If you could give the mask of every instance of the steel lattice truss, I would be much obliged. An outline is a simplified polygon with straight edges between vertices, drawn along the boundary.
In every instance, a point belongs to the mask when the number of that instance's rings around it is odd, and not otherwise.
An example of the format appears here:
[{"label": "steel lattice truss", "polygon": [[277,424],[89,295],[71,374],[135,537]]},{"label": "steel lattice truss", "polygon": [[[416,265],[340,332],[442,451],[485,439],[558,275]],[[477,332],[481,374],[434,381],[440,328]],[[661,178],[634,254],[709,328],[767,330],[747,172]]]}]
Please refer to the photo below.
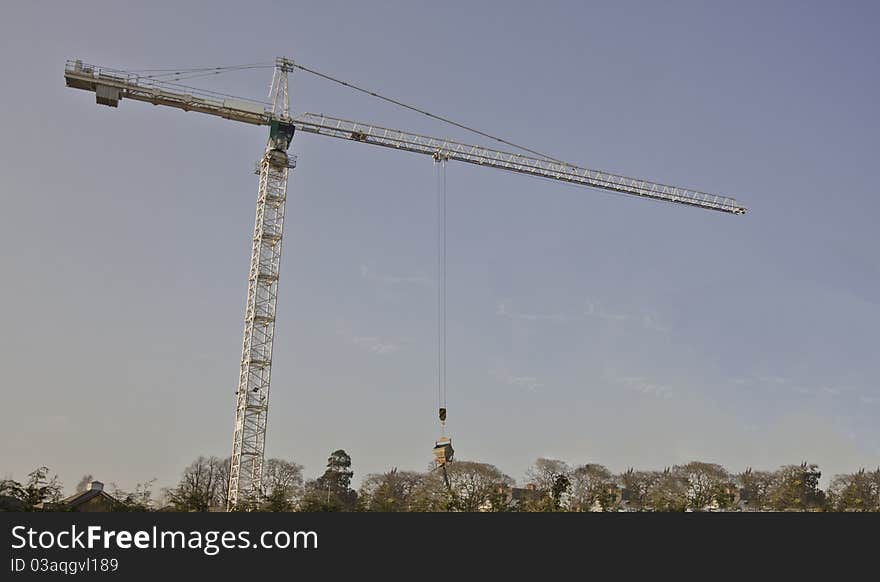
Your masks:
[{"label": "steel lattice truss", "polygon": [[260,182],[249,274],[244,333],[234,428],[232,460],[230,471],[229,506],[235,507],[242,492],[242,498],[258,490],[260,486],[265,445],[273,343],[278,292],[284,215],[289,168],[286,159],[280,159],[279,152],[269,150],[260,163]]},{"label": "steel lattice truss", "polygon": [[[380,126],[315,114],[306,113],[292,120],[298,131],[357,141],[397,149],[430,155],[436,154],[460,161],[608,191],[735,214],[744,214],[747,210],[733,198],[566,164],[555,161],[386,128]],[[269,110],[262,103],[225,98],[221,95],[198,91],[116,70],[99,68],[71,60],[64,71],[70,86],[96,91],[101,86],[117,90],[119,100],[123,97],[209,114],[237,121],[259,125],[268,125],[273,121],[289,121],[288,117]]]},{"label": "steel lattice truss", "polygon": [[412,152],[439,156],[444,158],[485,166],[637,196],[737,214],[746,212],[733,198],[637,179],[596,170],[592,170],[544,159],[472,145],[321,115],[306,113],[293,120],[298,130],[327,136],[354,140]]}]

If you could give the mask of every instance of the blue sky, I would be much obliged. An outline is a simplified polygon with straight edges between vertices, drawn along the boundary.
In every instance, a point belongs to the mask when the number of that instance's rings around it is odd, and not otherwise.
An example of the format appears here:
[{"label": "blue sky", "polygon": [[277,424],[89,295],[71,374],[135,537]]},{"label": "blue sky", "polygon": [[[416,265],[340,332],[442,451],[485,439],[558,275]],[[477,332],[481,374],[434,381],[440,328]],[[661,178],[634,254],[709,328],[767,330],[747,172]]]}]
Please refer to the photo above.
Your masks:
[{"label": "blue sky", "polygon": [[[0,414],[0,474],[20,478],[37,465],[50,465],[71,488],[84,472],[125,487],[154,477],[169,486],[197,454],[229,455],[256,184],[252,169],[266,141],[263,129],[125,100],[117,110],[96,106],[90,94],[64,88],[63,65],[68,57],[119,68],[184,67],[263,62],[280,55],[583,166],[735,196],[750,212],[740,217],[626,198],[455,163],[448,167],[448,425],[459,457],[494,463],[518,480],[538,455],[604,464],[613,470],[655,468],[696,459],[718,462],[733,470],[811,460],[830,474],[880,464],[878,329],[880,322],[876,179],[880,49],[873,29],[880,12],[874,3],[763,2],[447,3],[221,2],[217,3],[29,2],[6,6],[0,26],[0,47],[7,56],[0,109],[0,273],[0,364],[4,370]],[[436,423],[435,184],[430,158],[298,134],[292,147],[300,162],[290,181],[267,453],[303,463],[309,476],[319,474],[330,451],[342,447],[352,455],[357,476],[390,468],[425,469],[438,428]],[[292,107],[477,143],[473,136],[297,72],[291,76]],[[264,99],[271,75],[258,71],[210,78],[198,86]]]}]

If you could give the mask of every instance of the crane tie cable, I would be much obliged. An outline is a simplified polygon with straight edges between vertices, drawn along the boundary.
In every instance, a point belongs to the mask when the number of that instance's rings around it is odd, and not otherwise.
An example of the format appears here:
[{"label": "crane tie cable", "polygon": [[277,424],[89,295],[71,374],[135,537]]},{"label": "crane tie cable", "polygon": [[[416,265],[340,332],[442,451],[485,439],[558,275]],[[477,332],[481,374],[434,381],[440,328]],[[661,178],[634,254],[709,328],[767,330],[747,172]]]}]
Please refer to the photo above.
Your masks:
[{"label": "crane tie cable", "polygon": [[350,88],[407,109],[487,138],[538,156],[546,160],[569,166],[576,166],[548,155],[525,147],[457,122],[442,116],[437,115],[416,107],[382,95],[304,66],[294,62],[292,66],[325,79]]},{"label": "crane tie cable", "polygon": [[[302,65],[293,61],[288,61],[291,66],[338,84],[409,110],[497,142],[540,157],[546,160],[569,166],[576,167],[576,165],[535,150],[526,147],[436,114],[431,113],[423,109],[402,102]],[[170,77],[175,81],[198,78],[238,70],[269,68],[275,66],[267,63],[255,63],[250,64],[216,67],[198,67],[186,69],[142,69],[138,71],[129,71],[133,73],[155,73],[151,75],[143,75],[144,78],[152,78],[157,80],[161,77]]]}]

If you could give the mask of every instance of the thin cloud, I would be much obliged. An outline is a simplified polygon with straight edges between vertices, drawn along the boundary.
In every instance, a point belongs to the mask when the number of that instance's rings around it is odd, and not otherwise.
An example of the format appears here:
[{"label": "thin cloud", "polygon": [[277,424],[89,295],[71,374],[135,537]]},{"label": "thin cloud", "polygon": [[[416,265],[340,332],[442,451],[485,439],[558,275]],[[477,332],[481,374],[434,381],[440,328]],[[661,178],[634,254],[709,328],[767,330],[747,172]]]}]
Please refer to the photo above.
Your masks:
[{"label": "thin cloud", "polygon": [[544,321],[560,323],[566,323],[582,321],[588,318],[597,318],[605,321],[617,323],[630,323],[662,333],[670,333],[670,328],[658,321],[656,315],[649,313],[634,314],[630,313],[609,311],[596,301],[586,299],[584,311],[580,314],[574,315],[563,313],[534,313],[513,311],[509,309],[505,303],[498,303],[495,314],[513,320],[540,322]]},{"label": "thin cloud", "polygon": [[545,386],[535,376],[519,376],[511,374],[509,370],[504,366],[500,366],[489,370],[489,375],[501,382],[508,385],[514,386],[532,391],[536,391]]},{"label": "thin cloud", "polygon": [[404,276],[390,275],[377,273],[365,263],[360,266],[361,276],[366,279],[389,285],[415,285],[429,287],[434,287],[434,281],[426,276]]},{"label": "thin cloud", "polygon": [[607,311],[599,304],[589,299],[585,300],[585,308],[584,315],[588,317],[596,317],[608,321],[629,321],[633,319],[630,314],[622,313],[615,313]]},{"label": "thin cloud", "polygon": [[363,336],[354,334],[348,326],[340,323],[337,327],[337,333],[347,341],[364,349],[378,355],[386,355],[395,353],[401,350],[409,340],[405,339],[394,340],[377,336]]},{"label": "thin cloud", "polygon": [[664,399],[668,399],[672,398],[674,394],[674,390],[667,386],[649,380],[643,377],[628,376],[624,377],[617,377],[613,380],[617,383],[627,387],[643,394],[651,396],[655,396]]},{"label": "thin cloud", "polygon": [[552,321],[561,323],[565,323],[575,320],[571,317],[563,314],[538,314],[515,312],[509,311],[504,303],[498,303],[496,310],[496,314],[503,317],[514,320],[537,321]]},{"label": "thin cloud", "polygon": [[780,386],[778,385],[787,385],[791,383],[791,379],[786,377],[765,376],[761,376],[757,378],[758,382],[763,384]]},{"label": "thin cloud", "polygon": [[662,333],[669,333],[671,328],[659,321],[655,313],[637,313],[619,312],[611,311],[603,307],[601,303],[588,297],[585,301],[584,316],[590,318],[597,318],[605,321],[614,322],[628,322],[635,323],[647,329],[650,329]]},{"label": "thin cloud", "polygon": [[671,330],[671,328],[657,321],[656,317],[649,314],[642,316],[642,325],[647,328],[663,333],[669,333]]},{"label": "thin cloud", "polygon": [[[785,376],[763,376],[736,378],[729,380],[731,384],[740,386],[744,385],[761,387],[776,392],[789,393],[804,396],[835,398],[855,398],[860,391],[857,387],[845,385],[836,385],[816,384]],[[865,403],[864,397],[859,396],[859,400]]]},{"label": "thin cloud", "polygon": [[383,340],[375,336],[365,336],[361,337],[355,337],[351,339],[355,344],[378,354],[389,354],[394,353],[400,350],[401,346],[396,343]]}]

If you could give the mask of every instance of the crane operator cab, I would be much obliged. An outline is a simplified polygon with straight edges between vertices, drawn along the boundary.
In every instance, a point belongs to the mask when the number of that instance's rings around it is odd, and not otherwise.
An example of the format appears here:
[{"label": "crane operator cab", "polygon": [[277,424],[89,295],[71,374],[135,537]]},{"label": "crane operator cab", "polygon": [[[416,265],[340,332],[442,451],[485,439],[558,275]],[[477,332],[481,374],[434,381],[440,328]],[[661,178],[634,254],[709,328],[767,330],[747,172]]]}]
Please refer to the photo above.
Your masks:
[{"label": "crane operator cab", "polygon": [[439,467],[445,466],[446,463],[453,460],[454,451],[449,437],[444,436],[437,440],[433,449],[435,464]]},{"label": "crane operator cab", "polygon": [[295,126],[291,123],[287,123],[276,120],[272,120],[270,124],[270,143],[275,150],[286,151],[289,147],[295,132]]}]

